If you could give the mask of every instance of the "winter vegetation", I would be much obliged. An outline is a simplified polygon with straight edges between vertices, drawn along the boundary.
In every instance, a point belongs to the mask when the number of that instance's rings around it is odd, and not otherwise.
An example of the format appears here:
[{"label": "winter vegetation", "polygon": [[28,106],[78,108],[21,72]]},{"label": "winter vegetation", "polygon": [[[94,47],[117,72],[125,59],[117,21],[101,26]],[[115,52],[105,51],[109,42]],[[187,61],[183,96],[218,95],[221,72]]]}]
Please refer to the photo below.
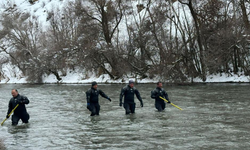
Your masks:
[{"label": "winter vegetation", "polygon": [[1,3],[0,13],[0,81],[8,82],[11,76],[22,82],[43,83],[53,76],[58,82],[62,81],[65,77],[77,74],[78,81],[86,80],[92,77],[101,77],[115,81],[122,82],[127,78],[135,78],[141,80],[161,80],[171,82],[209,82],[213,76],[234,77],[245,77],[243,82],[249,82],[250,68],[250,20],[249,16],[250,0],[143,0],[24,0],[11,0]]}]

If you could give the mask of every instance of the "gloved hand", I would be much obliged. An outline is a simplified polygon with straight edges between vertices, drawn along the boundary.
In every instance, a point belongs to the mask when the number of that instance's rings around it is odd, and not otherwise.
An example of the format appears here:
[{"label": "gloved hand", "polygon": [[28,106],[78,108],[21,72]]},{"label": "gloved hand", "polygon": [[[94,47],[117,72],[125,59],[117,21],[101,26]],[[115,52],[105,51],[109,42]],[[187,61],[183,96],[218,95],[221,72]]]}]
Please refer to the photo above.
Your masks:
[{"label": "gloved hand", "polygon": [[29,102],[30,101],[26,98],[28,97],[23,96],[21,100],[21,104],[28,104]]},{"label": "gloved hand", "polygon": [[111,102],[111,98],[108,97],[107,99]]},{"label": "gloved hand", "polygon": [[168,99],[168,103],[172,103],[169,101]]},{"label": "gloved hand", "polygon": [[143,106],[143,101],[140,101],[140,104],[142,108]]},{"label": "gloved hand", "polygon": [[121,101],[119,105],[121,108],[123,104]]},{"label": "gloved hand", "polygon": [[6,118],[9,118],[11,116],[7,115]]}]

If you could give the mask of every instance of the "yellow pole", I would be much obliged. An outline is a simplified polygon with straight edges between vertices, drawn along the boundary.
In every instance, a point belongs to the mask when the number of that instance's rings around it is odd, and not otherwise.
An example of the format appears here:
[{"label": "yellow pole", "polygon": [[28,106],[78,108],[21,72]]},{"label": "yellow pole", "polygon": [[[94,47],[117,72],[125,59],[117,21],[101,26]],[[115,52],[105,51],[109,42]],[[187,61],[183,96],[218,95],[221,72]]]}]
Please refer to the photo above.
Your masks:
[{"label": "yellow pole", "polygon": [[[8,117],[12,114],[19,105],[18,103],[15,108],[8,114]],[[9,118],[5,118],[1,124],[2,127],[3,123]]]},{"label": "yellow pole", "polygon": [[[172,103],[170,103],[171,105],[181,110],[183,110],[183,109]],[[160,96],[159,96],[161,99],[167,102],[170,102],[168,100]]]}]

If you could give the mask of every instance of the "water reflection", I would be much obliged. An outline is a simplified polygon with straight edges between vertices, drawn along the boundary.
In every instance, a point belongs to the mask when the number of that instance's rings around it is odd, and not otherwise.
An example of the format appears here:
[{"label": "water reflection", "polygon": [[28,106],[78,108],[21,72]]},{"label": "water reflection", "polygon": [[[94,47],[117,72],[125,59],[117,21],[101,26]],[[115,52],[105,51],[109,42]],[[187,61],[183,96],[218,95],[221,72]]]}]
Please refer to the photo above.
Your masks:
[{"label": "water reflection", "polygon": [[28,122],[27,124],[23,124],[16,126],[8,125],[8,133],[13,134],[20,133],[23,134],[21,133],[26,133],[27,135],[28,131],[29,127],[30,129],[30,125]]},{"label": "water reflection", "polygon": [[130,115],[126,115],[126,119],[128,119],[131,123],[135,122],[137,118],[136,114],[128,114]]},{"label": "water reflection", "polygon": [[101,120],[101,117],[99,116],[95,116],[93,117],[89,117],[91,122],[93,125],[97,125]]}]

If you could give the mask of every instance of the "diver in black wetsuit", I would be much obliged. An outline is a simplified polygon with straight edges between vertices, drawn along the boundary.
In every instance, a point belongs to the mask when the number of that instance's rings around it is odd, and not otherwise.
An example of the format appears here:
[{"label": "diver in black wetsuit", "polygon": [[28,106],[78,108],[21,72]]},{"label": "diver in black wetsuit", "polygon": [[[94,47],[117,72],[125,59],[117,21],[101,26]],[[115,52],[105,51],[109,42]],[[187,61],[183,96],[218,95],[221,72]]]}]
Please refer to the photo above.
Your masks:
[{"label": "diver in black wetsuit", "polygon": [[13,97],[10,99],[9,103],[8,110],[6,118],[9,118],[8,113],[9,115],[11,111],[15,108],[18,103],[20,105],[15,109],[14,114],[13,113],[11,120],[12,118],[12,125],[14,125],[14,126],[18,124],[19,120],[21,119],[23,123],[28,123],[29,118],[30,118],[29,114],[28,114],[26,109],[25,104],[29,104],[29,101],[27,97],[20,95],[19,94],[17,90],[16,89],[12,89],[11,93]]},{"label": "diver in black wetsuit", "polygon": [[162,82],[158,82],[157,85],[157,87],[152,91],[151,92],[151,98],[155,99],[155,107],[159,112],[164,110],[166,106],[165,102],[164,100],[160,98],[160,96],[168,100],[168,103],[172,103],[169,100],[167,92],[162,88]]},{"label": "diver in black wetsuit", "polygon": [[[126,114],[135,113],[135,105],[136,105],[134,101],[134,96],[135,94],[137,98],[140,102],[141,107],[143,107],[143,102],[139,92],[134,86],[134,81],[130,80],[129,83],[130,84],[126,86],[121,89],[120,98],[120,106],[122,106],[122,104],[124,105],[123,106],[126,112],[125,112]],[[122,101],[124,95],[124,102],[123,104]]]},{"label": "diver in black wetsuit", "polygon": [[87,107],[91,112],[91,116],[99,115],[100,108],[99,101],[99,94],[103,97],[107,99],[111,102],[111,99],[101,90],[97,89],[97,82],[93,81],[95,82],[92,82],[92,87],[86,92],[87,102]]}]

